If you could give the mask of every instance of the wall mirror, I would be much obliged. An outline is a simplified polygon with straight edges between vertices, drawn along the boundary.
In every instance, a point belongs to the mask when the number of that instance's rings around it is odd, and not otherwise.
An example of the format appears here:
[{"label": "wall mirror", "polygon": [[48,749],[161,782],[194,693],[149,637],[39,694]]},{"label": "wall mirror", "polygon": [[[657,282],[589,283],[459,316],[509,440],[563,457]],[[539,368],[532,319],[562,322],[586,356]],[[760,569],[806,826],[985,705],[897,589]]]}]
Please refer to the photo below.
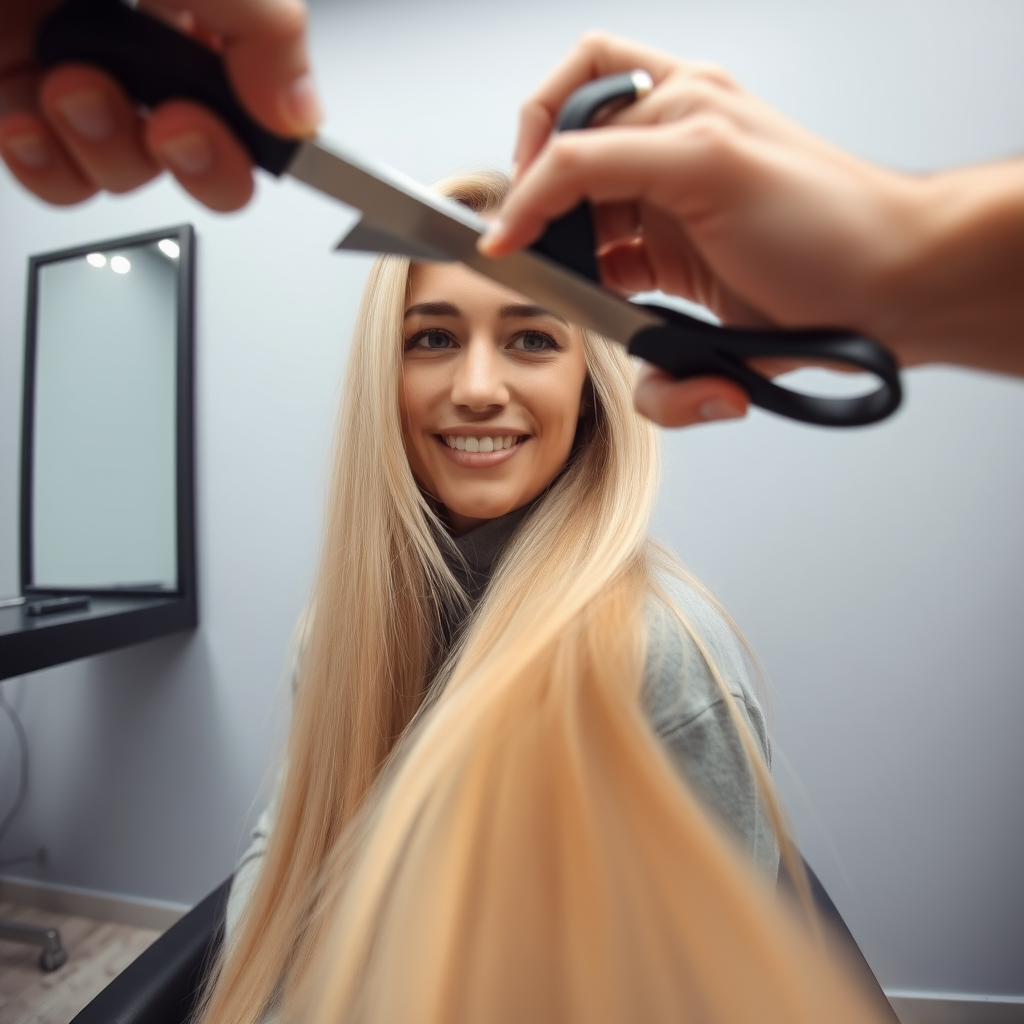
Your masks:
[{"label": "wall mirror", "polygon": [[189,224],[32,257],[29,261],[22,432],[20,561],[23,596],[89,595],[90,614],[113,609],[146,610],[175,603],[175,621],[195,623],[192,393],[194,234]]}]

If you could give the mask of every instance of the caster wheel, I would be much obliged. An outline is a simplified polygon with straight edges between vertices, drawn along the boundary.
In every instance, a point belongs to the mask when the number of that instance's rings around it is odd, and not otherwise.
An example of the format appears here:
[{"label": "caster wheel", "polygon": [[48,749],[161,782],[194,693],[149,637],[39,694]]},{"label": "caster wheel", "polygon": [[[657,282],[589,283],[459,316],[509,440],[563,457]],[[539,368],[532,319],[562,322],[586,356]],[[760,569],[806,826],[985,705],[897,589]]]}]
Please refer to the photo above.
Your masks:
[{"label": "caster wheel", "polygon": [[57,970],[67,962],[67,952],[62,948],[55,951],[46,950],[41,953],[39,962],[43,971],[50,972]]}]

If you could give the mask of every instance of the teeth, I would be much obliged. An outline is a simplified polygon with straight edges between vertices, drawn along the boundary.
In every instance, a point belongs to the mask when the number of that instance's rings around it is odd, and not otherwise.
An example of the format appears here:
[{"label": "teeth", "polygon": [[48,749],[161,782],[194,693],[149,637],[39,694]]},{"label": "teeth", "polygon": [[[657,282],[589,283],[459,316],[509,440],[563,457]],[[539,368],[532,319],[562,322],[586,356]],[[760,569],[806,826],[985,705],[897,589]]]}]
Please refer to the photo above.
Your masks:
[{"label": "teeth", "polygon": [[476,437],[457,435],[444,435],[444,440],[450,448],[472,452],[486,453],[511,448],[518,442],[518,435],[487,437]]}]

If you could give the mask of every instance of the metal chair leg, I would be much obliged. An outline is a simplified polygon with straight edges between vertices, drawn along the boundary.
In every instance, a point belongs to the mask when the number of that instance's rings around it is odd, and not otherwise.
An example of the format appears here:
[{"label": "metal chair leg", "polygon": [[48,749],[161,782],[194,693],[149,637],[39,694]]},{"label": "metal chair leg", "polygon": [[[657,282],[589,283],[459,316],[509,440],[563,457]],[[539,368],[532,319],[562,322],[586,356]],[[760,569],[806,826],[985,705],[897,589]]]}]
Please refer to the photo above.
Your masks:
[{"label": "metal chair leg", "polygon": [[6,920],[0,920],[0,940],[43,947],[39,959],[41,969],[48,972],[56,970],[67,962],[67,951],[62,945],[59,931],[55,928],[28,924]]}]

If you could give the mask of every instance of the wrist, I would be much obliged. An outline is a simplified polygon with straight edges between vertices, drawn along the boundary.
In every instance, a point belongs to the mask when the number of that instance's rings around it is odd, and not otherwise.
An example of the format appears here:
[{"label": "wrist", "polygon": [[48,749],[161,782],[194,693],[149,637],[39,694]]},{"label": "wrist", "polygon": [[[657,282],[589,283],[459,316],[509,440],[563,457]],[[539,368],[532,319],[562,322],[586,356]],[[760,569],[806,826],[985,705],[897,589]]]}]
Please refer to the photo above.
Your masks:
[{"label": "wrist", "polygon": [[880,271],[867,331],[891,347],[903,365],[947,363],[1024,375],[1024,205],[1024,161],[1008,161],[924,177],[894,176],[892,187],[894,232],[899,243],[891,247],[894,256]]}]

